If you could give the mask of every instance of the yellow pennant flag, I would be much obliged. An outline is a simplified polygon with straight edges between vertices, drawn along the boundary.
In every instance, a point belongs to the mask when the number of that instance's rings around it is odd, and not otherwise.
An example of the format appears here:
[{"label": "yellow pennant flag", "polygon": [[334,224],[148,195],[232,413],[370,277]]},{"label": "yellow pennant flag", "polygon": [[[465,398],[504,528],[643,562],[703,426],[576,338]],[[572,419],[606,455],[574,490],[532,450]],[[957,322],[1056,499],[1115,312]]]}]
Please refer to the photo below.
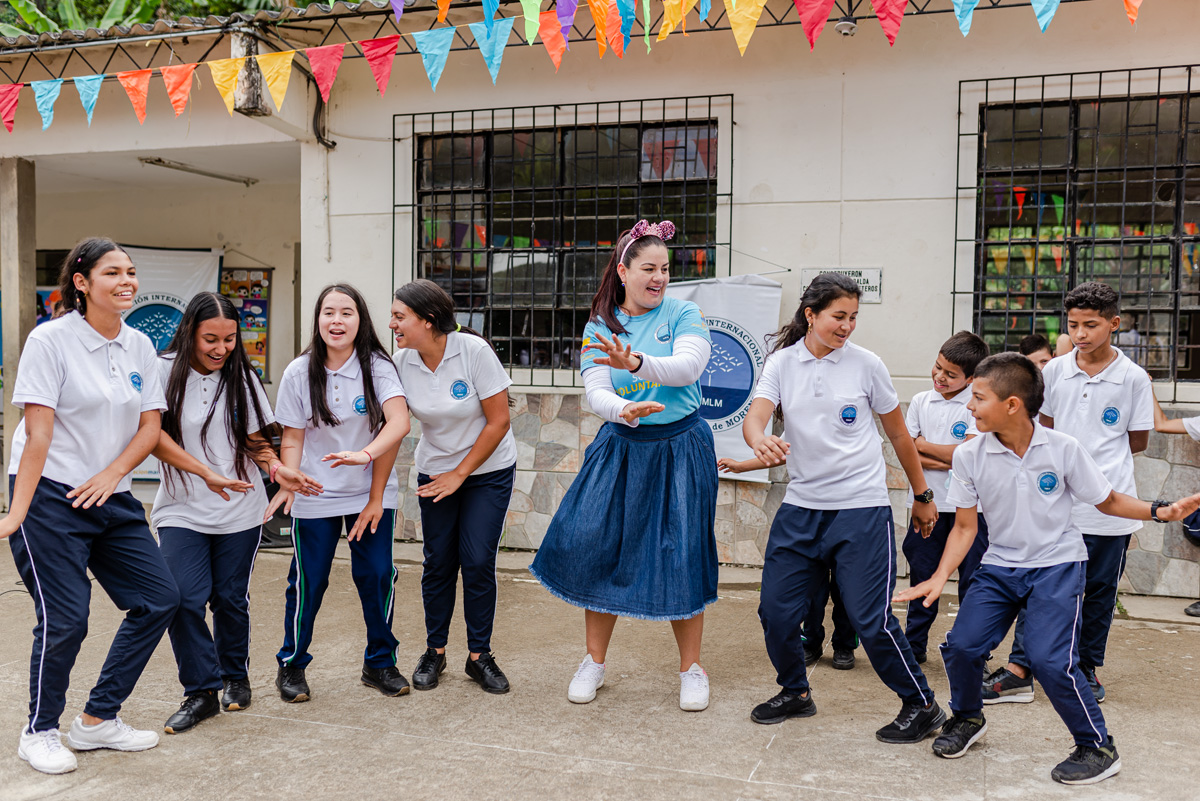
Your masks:
[{"label": "yellow pennant flag", "polygon": [[244,64],[246,57],[224,59],[207,62],[213,78],[215,86],[220,93],[230,115],[232,116],[234,108],[234,92],[236,87],[237,77]]},{"label": "yellow pennant flag", "polygon": [[[662,41],[682,23],[684,17],[696,6],[697,0],[664,0],[663,7],[664,12],[657,37],[657,41]],[[684,35],[688,35],[684,29]]]},{"label": "yellow pennant flag", "polygon": [[741,53],[743,55],[755,30],[766,0],[743,0],[735,6],[733,0],[724,0],[728,18],[738,46]]},{"label": "yellow pennant flag", "polygon": [[292,62],[295,54],[295,50],[256,55],[256,59],[277,110],[281,111],[290,80]]}]

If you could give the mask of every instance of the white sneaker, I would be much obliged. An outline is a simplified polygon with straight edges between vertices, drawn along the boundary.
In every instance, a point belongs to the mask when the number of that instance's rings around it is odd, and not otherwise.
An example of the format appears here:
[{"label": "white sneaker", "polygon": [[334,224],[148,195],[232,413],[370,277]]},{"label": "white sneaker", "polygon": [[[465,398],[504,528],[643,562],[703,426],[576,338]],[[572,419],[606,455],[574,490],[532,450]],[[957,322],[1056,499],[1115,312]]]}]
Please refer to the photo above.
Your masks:
[{"label": "white sneaker", "polygon": [[709,701],[709,682],[707,674],[699,664],[693,663],[687,672],[680,672],[681,687],[680,692],[680,708],[685,711],[701,711],[707,708]]},{"label": "white sneaker", "polygon": [[33,732],[25,728],[21,734],[18,752],[19,757],[29,763],[34,769],[47,774],[62,774],[77,770],[77,758],[61,744],[60,733],[57,728],[39,732]]},{"label": "white sneaker", "polygon": [[88,726],[82,722],[82,718],[78,717],[73,721],[67,736],[67,742],[74,750],[91,750],[104,748],[125,751],[142,751],[155,747],[159,742],[158,732],[137,730],[124,723],[119,716],[111,720],[106,720],[93,726]]},{"label": "white sneaker", "polygon": [[601,663],[595,663],[589,653],[585,658],[571,681],[568,692],[568,698],[572,703],[583,704],[591,702],[595,698],[597,689],[604,685],[605,664]]}]

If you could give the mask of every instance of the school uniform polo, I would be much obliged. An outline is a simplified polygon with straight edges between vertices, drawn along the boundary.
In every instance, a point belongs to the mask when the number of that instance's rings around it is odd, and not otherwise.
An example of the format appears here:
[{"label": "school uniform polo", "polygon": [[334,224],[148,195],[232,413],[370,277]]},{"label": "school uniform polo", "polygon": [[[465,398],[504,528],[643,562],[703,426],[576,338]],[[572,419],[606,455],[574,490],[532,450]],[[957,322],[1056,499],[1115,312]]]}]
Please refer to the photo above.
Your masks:
[{"label": "school uniform polo", "polygon": [[[231,499],[226,501],[208,489],[203,480],[189,473],[174,470],[171,482],[164,477],[158,488],[150,521],[157,530],[166,527],[184,528],[208,534],[226,534],[245,531],[260,525],[268,501],[258,466],[250,464],[248,468],[248,480],[254,487],[246,493],[228,493]],[[183,408],[179,412],[182,442],[178,443],[185,451],[224,477],[237,477],[236,452],[225,416],[225,396],[219,372],[204,374],[189,366],[184,394]],[[260,382],[253,380],[251,389],[257,397],[262,417],[256,417],[251,399],[247,397],[248,433],[255,433],[274,421],[269,401]],[[162,385],[166,388],[174,361],[173,357],[159,359]],[[202,442],[201,433],[207,420],[207,435]],[[164,465],[161,470],[164,474],[169,468]]]},{"label": "school uniform polo", "polygon": [[[1154,426],[1154,411],[1151,381],[1147,373],[1117,349],[1115,360],[1097,375],[1090,378],[1077,363],[1076,354],[1053,360],[1044,368],[1045,398],[1041,412],[1054,420],[1054,429],[1070,435],[1086,445],[1089,454],[1117,491],[1136,497],[1133,456],[1129,444],[1129,431],[1150,431]],[[1142,523],[1109,516],[1084,503],[1075,503],[1075,525],[1086,534],[1117,536],[1132,533],[1142,528]]]},{"label": "school uniform polo", "polygon": [[[300,470],[323,485],[324,493],[315,497],[296,495],[291,511],[295,518],[323,518],[361,513],[369,499],[373,469],[353,466],[330,467],[330,463],[321,461],[323,456],[335,452],[361,450],[369,445],[377,433],[370,430],[360,362],[354,353],[342,366],[332,370],[326,367],[326,402],[331,412],[340,422],[337,426],[313,425],[308,376],[309,354],[304,354],[291,362],[285,370],[279,387],[275,417],[280,425],[305,431]],[[380,404],[405,394],[395,368],[383,356],[372,359],[372,377],[375,394]],[[388,479],[383,498],[383,509],[395,510],[398,505],[398,482],[394,470]]]},{"label": "school uniform polo", "polygon": [[[54,408],[53,443],[46,458],[42,476],[74,488],[81,485],[115,461],[137,433],[140,413],[166,409],[155,349],[147,336],[123,323],[115,339],[105,339],[76,310],[33,329],[22,351],[12,403],[20,409],[30,403]],[[24,419],[15,429],[8,475],[16,475],[27,437]],[[120,479],[114,492],[129,492],[132,484],[128,474]]]},{"label": "school uniform polo", "polygon": [[871,413],[886,414],[896,409],[899,401],[884,363],[873,353],[850,342],[818,360],[802,340],[769,356],[755,392],[755,398],[765,398],[784,411],[784,439],[791,447],[787,465],[790,480],[783,503],[819,510],[886,506],[890,504],[886,483],[886,469],[879,435]]},{"label": "school uniform polo", "polygon": [[[906,425],[910,436],[914,438],[921,436],[929,443],[937,445],[958,445],[979,434],[973,416],[967,406],[971,396],[970,384],[950,399],[932,389],[917,394],[910,403],[906,417]],[[923,469],[926,483],[934,492],[934,502],[941,510],[950,481],[950,470]],[[913,493],[910,487],[906,502],[908,508],[912,507],[914,499]]]},{"label": "school uniform polo", "polygon": [[[481,402],[508,388],[513,382],[486,340],[471,334],[452,332],[447,335],[444,355],[436,370],[430,371],[415,349],[401,349],[393,357],[407,396],[410,411],[421,423],[421,437],[415,452],[415,462],[419,472],[430,476],[455,470],[474,446],[487,422]],[[478,475],[510,467],[516,463],[515,441],[510,429],[504,436],[492,455],[471,474]]]}]

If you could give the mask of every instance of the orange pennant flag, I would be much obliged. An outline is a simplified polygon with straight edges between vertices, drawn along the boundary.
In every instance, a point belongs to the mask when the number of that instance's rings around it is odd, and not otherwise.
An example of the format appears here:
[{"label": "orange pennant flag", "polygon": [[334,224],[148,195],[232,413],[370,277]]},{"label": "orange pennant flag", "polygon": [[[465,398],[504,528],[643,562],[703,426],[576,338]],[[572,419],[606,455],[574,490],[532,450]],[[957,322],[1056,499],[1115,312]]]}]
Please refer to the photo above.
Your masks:
[{"label": "orange pennant flag", "polygon": [[439,22],[445,22],[451,0],[437,0],[438,15],[436,20]]},{"label": "orange pennant flag", "polygon": [[657,37],[657,41],[663,41],[677,27],[681,25],[683,34],[687,36],[685,20],[686,15],[696,6],[697,0],[664,0],[663,7],[664,11],[659,31]]},{"label": "orange pennant flag", "polygon": [[1131,24],[1136,24],[1138,17],[1142,0],[1124,0],[1124,5]]},{"label": "orange pennant flag", "polygon": [[539,33],[544,46],[551,58],[557,72],[560,66],[563,54],[566,49],[566,43],[562,33],[562,24],[558,18],[556,9],[539,13]]},{"label": "orange pennant flag", "polygon": [[588,5],[593,19],[595,30],[595,37],[598,47],[599,53],[599,57],[602,58],[606,50],[606,24],[609,13],[609,7],[611,0],[588,0]]},{"label": "orange pennant flag", "polygon": [[151,69],[117,72],[117,78],[126,91],[131,101],[140,124],[143,124],[146,116],[146,106],[150,80],[152,73]]},{"label": "orange pennant flag", "polygon": [[619,58],[623,58],[624,44],[624,38],[621,29],[621,17],[616,3],[609,2],[608,10],[608,14],[606,22],[607,33],[610,47]]},{"label": "orange pennant flag", "polygon": [[247,57],[239,57],[206,62],[210,69],[214,83],[224,102],[231,117],[234,110],[234,93],[236,88],[237,78]]},{"label": "orange pennant flag", "polygon": [[181,115],[185,109],[189,100],[193,77],[197,64],[181,64],[161,68],[160,72],[171,103],[177,117]]}]

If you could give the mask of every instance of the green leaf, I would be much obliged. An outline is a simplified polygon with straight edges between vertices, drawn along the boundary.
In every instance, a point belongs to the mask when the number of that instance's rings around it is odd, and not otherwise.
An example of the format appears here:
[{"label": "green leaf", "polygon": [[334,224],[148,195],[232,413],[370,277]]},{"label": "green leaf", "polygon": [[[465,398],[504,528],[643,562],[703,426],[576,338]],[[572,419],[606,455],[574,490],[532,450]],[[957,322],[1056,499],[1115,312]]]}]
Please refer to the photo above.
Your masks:
[{"label": "green leaf", "polygon": [[56,32],[61,30],[60,26],[40,10],[32,0],[8,0],[9,3],[27,25],[33,28],[37,33]]},{"label": "green leaf", "polygon": [[74,30],[84,30],[87,26],[77,8],[75,0],[59,0],[58,5],[59,16],[68,28]]},{"label": "green leaf", "polygon": [[0,23],[0,36],[14,38],[34,34],[34,32],[19,28],[10,24]]},{"label": "green leaf", "polygon": [[98,27],[102,30],[106,30],[122,21],[129,0],[112,0],[101,18]]},{"label": "green leaf", "polygon": [[[129,15],[120,23],[124,26],[129,26],[138,23],[150,22],[154,20],[159,6],[158,0],[140,0]],[[113,0],[114,6],[118,0]]]}]

